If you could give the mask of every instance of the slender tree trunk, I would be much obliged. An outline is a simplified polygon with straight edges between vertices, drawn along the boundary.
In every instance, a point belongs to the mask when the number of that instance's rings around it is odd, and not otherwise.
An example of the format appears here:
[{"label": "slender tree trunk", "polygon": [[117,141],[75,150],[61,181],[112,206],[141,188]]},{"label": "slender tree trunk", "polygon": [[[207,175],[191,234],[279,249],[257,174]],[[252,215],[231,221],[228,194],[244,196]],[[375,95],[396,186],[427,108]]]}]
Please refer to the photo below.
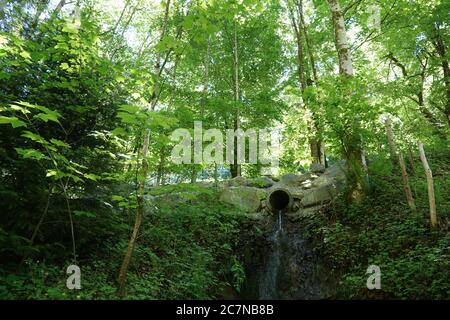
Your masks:
[{"label": "slender tree trunk", "polygon": [[399,157],[399,162],[401,169],[401,174],[405,193],[407,200],[407,202],[412,212],[415,213],[416,209],[414,199],[411,190],[409,182],[404,159],[402,154],[400,154]]},{"label": "slender tree trunk", "polygon": [[191,175],[191,183],[196,183],[197,181],[197,169],[195,163],[192,168]]},{"label": "slender tree trunk", "polygon": [[209,73],[210,53],[211,41],[210,37],[208,37],[207,44],[207,50],[205,59],[204,64],[204,76],[203,89],[201,101],[201,119],[203,122],[204,118],[205,108],[207,100],[208,93],[209,79]]},{"label": "slender tree trunk", "polygon": [[60,183],[64,194],[66,205],[67,210],[69,217],[71,232],[72,244],[72,248],[73,260],[75,264],[77,261],[76,250],[75,237],[74,224],[72,212],[69,201],[69,197],[67,193],[67,185],[65,185],[60,179]]},{"label": "slender tree trunk", "polygon": [[[235,110],[234,129],[236,132],[240,127],[240,109],[239,102],[240,104],[239,77],[239,67],[238,52],[237,29],[237,24],[238,23],[234,22],[233,39],[233,69],[234,91]],[[237,138],[234,138],[234,162],[232,172],[233,177],[241,176],[241,164],[238,164],[238,157],[237,152],[238,148],[237,143]]]},{"label": "slender tree trunk", "polygon": [[[123,297],[125,293],[125,287],[128,270],[135,244],[140,228],[142,221],[145,184],[148,172],[148,163],[147,159],[149,147],[150,135],[150,130],[146,129],[144,136],[144,140],[142,148],[142,164],[140,172],[138,176],[138,184],[136,192],[137,203],[134,226],[122,264],[119,272],[118,287],[117,293],[119,297]],[[170,0],[167,0],[162,30],[160,38],[160,42],[164,38],[167,28],[170,4]],[[154,110],[158,99],[159,90],[157,84],[159,79],[156,79],[153,89],[151,104],[151,109]],[[158,57],[155,66],[157,77],[159,78],[165,65],[160,63],[160,54]],[[166,57],[167,60],[168,55]]]},{"label": "slender tree trunk", "polygon": [[66,0],[61,0],[55,8],[52,14],[54,15],[58,15],[62,9],[65,5],[66,4]]},{"label": "slender tree trunk", "polygon": [[444,111],[447,121],[448,126],[450,127],[450,68],[447,55],[446,45],[443,40],[438,27],[435,26],[436,35],[435,40],[433,43],[440,58],[444,77],[444,82],[446,89],[446,103]]},{"label": "slender tree trunk", "polygon": [[157,186],[162,185],[164,185],[164,172],[165,160],[165,156],[166,148],[164,147],[159,151],[161,152],[160,157],[160,158],[157,170],[157,177],[156,184]]},{"label": "slender tree trunk", "polygon": [[214,184],[216,188],[218,184],[218,168],[217,163],[214,163]]},{"label": "slender tree trunk", "polygon": [[138,237],[140,226],[142,222],[143,208],[143,204],[145,188],[145,180],[147,176],[148,170],[148,164],[147,159],[149,144],[149,138],[150,134],[148,129],[144,140],[142,155],[142,163],[141,172],[138,179],[137,196],[137,204],[134,227],[129,241],[127,250],[122,263],[119,274],[119,284],[117,293],[119,297],[123,297],[125,293],[125,287],[128,270],[137,237]]},{"label": "slender tree trunk", "polygon": [[436,210],[435,196],[434,191],[433,178],[432,173],[425,155],[424,148],[422,143],[419,143],[418,146],[420,154],[420,158],[422,162],[425,172],[427,180],[428,190],[429,202],[431,227],[435,229],[438,225]]},{"label": "slender tree trunk", "polygon": [[[307,122],[308,124],[310,153],[313,163],[320,163],[325,165],[324,158],[324,147],[322,142],[319,138],[319,127],[314,112],[310,106],[311,102],[306,100],[305,91],[309,85],[308,83],[306,74],[305,57],[305,52],[307,51],[304,45],[304,41],[308,45],[306,28],[304,25],[304,20],[302,15],[303,9],[303,5],[301,0],[294,0],[295,8],[288,6],[292,26],[296,37],[297,49],[297,69],[304,105],[310,112],[307,113]],[[314,58],[312,53],[309,49],[309,60],[311,64],[311,68],[313,72],[314,82],[317,83],[317,75],[314,63]]]},{"label": "slender tree trunk", "polygon": [[[29,241],[29,247],[33,246],[35,239],[46,216],[49,208],[50,201],[53,191],[53,185],[49,190],[49,194],[48,194],[46,203],[45,208],[37,224]],[[29,255],[25,254],[24,254],[20,263],[19,268],[20,268],[27,257]]]},{"label": "slender tree trunk", "polygon": [[[314,86],[317,86],[319,82],[317,72],[315,61],[313,44],[310,40],[308,33],[308,29],[303,15],[303,0],[297,0],[297,5],[299,17],[300,28],[303,33],[303,37],[304,37],[309,60],[313,78],[314,82]],[[327,167],[326,160],[325,149],[325,145],[323,141],[321,136],[323,131],[319,121],[318,121],[313,111],[313,120],[315,128],[315,136],[314,140],[316,140],[318,148],[318,153],[317,157],[318,159],[318,163],[322,164]],[[317,99],[319,100],[319,104],[321,105],[320,101],[321,99],[317,91]]]},{"label": "slender tree trunk", "polygon": [[[158,101],[160,92],[159,83],[160,78],[163,71],[168,58],[170,54],[170,49],[166,54],[164,61],[162,61],[162,54],[158,54],[156,60],[154,67],[156,78],[153,85],[150,105],[152,110],[154,110]],[[165,9],[164,20],[160,37],[159,42],[163,40],[166,34],[169,14],[170,4],[170,0],[167,0]]]},{"label": "slender tree trunk", "polygon": [[414,169],[413,153],[412,152],[411,147],[408,148],[409,153],[408,151],[409,157],[408,155],[409,168],[409,172],[412,176],[413,175],[415,174]]},{"label": "slender tree trunk", "polygon": [[393,171],[397,166],[397,153],[395,141],[394,136],[391,119],[388,117],[386,117],[385,122],[384,120],[386,134],[387,136],[389,148],[390,157],[393,167]]}]

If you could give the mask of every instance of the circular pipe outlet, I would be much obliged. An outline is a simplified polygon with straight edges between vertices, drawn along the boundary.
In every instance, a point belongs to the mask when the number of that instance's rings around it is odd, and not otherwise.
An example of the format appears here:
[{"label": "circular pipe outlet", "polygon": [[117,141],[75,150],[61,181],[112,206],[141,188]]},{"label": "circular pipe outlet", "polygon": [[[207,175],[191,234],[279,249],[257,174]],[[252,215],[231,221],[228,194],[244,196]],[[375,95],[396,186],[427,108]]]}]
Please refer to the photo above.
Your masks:
[{"label": "circular pipe outlet", "polygon": [[269,207],[271,211],[276,213],[280,211],[285,212],[289,211],[291,208],[293,204],[293,200],[292,196],[288,190],[283,188],[279,188],[274,190],[269,194],[268,199],[268,207]]}]

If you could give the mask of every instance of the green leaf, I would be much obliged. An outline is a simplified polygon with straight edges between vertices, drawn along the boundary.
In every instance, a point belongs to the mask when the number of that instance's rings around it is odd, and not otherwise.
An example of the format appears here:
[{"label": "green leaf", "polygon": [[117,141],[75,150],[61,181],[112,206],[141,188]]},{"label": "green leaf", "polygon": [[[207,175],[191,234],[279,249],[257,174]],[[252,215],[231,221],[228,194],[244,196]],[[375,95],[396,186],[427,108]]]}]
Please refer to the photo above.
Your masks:
[{"label": "green leaf", "polygon": [[12,117],[0,116],[0,124],[11,124],[13,128],[22,127],[22,126],[27,127],[27,124],[16,117]]},{"label": "green leaf", "polygon": [[124,200],[124,197],[123,197],[119,195],[113,195],[112,198],[113,201],[120,201]]},{"label": "green leaf", "polygon": [[19,55],[25,59],[31,59],[31,57],[29,53],[25,51],[22,51]]},{"label": "green leaf", "polygon": [[84,177],[91,180],[96,181],[100,178],[100,176],[93,174],[87,173],[89,174],[83,174]]},{"label": "green leaf", "polygon": [[119,112],[118,115],[118,116],[121,120],[123,123],[132,124],[138,124],[139,122],[139,121],[136,116],[128,113],[123,112]]},{"label": "green leaf", "polygon": [[48,122],[49,120],[54,122],[59,123],[58,116],[56,114],[52,113],[46,114],[48,113],[40,113],[33,116],[33,118],[37,118],[43,120],[44,122]]},{"label": "green leaf", "polygon": [[39,151],[35,149],[29,148],[28,149],[22,148],[15,148],[16,152],[23,158],[26,159],[30,159],[39,160],[48,158],[44,155],[44,154]]},{"label": "green leaf", "polygon": [[56,176],[58,173],[58,171],[56,170],[47,170],[46,178],[47,177]]},{"label": "green leaf", "polygon": [[16,111],[20,111],[21,113],[26,114],[30,113],[30,111],[28,109],[18,105],[12,104],[10,104],[11,109]]},{"label": "green leaf", "polygon": [[127,135],[127,131],[124,128],[118,127],[111,131],[112,134],[116,136],[125,136]]},{"label": "green leaf", "polygon": [[131,105],[121,105],[120,108],[121,111],[125,111],[129,113],[136,113],[142,110],[139,106]]},{"label": "green leaf", "polygon": [[57,139],[51,138],[51,143],[57,146],[66,148],[70,148],[70,145],[62,141]]},{"label": "green leaf", "polygon": [[40,136],[41,135],[35,134],[29,131],[25,131],[21,136],[29,139],[36,142],[43,144],[47,144],[47,141]]},{"label": "green leaf", "polygon": [[78,29],[72,24],[66,24],[62,29],[63,32],[72,33],[78,33]]}]

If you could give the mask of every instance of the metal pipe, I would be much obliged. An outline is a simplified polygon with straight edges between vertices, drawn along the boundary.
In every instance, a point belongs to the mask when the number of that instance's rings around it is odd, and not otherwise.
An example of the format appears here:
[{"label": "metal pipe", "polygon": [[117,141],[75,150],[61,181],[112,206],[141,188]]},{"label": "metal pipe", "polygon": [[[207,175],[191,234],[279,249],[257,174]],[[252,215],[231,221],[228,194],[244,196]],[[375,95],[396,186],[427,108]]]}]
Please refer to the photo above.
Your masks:
[{"label": "metal pipe", "polygon": [[268,197],[268,205],[269,209],[273,212],[277,212],[281,211],[283,212],[287,212],[292,208],[293,202],[293,198],[289,191],[286,189],[282,188],[278,188],[272,191],[271,191]]}]

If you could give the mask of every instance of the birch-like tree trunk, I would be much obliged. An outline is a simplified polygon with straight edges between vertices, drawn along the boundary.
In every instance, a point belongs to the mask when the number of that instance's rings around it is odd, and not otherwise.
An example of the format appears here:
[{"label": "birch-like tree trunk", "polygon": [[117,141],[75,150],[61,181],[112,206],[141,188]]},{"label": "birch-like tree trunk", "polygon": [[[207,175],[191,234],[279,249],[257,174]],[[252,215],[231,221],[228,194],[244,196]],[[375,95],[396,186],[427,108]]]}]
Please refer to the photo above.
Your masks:
[{"label": "birch-like tree trunk", "polygon": [[[328,0],[329,7],[331,12],[335,39],[335,44],[338,57],[339,71],[340,75],[347,77],[353,77],[354,75],[353,63],[345,26],[344,13],[339,4],[339,0]],[[346,157],[352,167],[357,189],[361,189],[361,173],[365,172],[366,177],[367,175],[367,168],[364,149],[363,151],[362,137],[357,132],[354,137],[347,138],[343,138],[343,141]],[[360,125],[356,122],[356,130],[359,131]],[[355,193],[354,191],[355,196],[360,197]]]},{"label": "birch-like tree trunk", "polygon": [[432,172],[425,155],[424,148],[422,143],[419,143],[418,145],[420,156],[425,172],[427,180],[428,190],[429,201],[431,226],[432,228],[436,228],[438,224],[436,210],[435,196],[434,189]]},{"label": "birch-like tree trunk", "polygon": [[352,59],[351,53],[346,32],[344,16],[338,0],[328,0],[329,6],[332,14],[333,26],[335,37],[335,44],[338,55],[339,66],[339,70],[340,74],[348,76],[353,76],[354,74]]}]

